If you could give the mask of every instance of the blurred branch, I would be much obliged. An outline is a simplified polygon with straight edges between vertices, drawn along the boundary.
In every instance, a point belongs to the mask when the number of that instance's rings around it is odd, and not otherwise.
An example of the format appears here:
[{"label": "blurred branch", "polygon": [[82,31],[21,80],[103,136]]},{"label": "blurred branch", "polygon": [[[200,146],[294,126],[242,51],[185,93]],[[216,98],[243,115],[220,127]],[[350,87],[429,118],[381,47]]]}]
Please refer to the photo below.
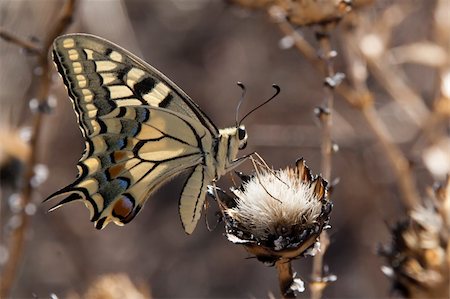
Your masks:
[{"label": "blurred branch", "polygon": [[437,127],[440,123],[448,121],[450,117],[450,55],[448,50],[450,41],[450,20],[448,17],[448,10],[450,7],[450,2],[443,0],[437,0],[435,4],[434,13],[433,33],[435,45],[441,49],[447,49],[447,51],[444,50],[445,58],[440,64],[436,65],[436,74],[435,91],[433,109],[424,128],[424,134],[430,139],[430,143],[437,143],[439,140],[436,136]]},{"label": "blurred branch", "polygon": [[[269,9],[268,13],[270,18],[276,23],[283,35],[292,38],[294,45],[301,54],[321,73],[325,73],[326,69],[322,61],[318,56],[316,51],[312,45],[296,30],[292,24],[287,21],[286,16],[282,9],[276,6],[274,6]],[[346,82],[342,82],[337,88],[337,92],[346,98],[352,106],[358,105],[358,96],[353,90]]]},{"label": "blurred branch", "polygon": [[[55,38],[66,30],[71,21],[74,11],[76,0],[67,0],[62,8],[58,19],[55,24],[45,38],[42,50],[37,51],[38,47],[29,45],[22,40],[17,38],[11,39],[12,35],[2,30],[2,37],[8,37],[8,40],[22,47],[33,50],[38,55],[38,66],[43,70],[42,75],[34,77],[38,88],[36,95],[39,107],[33,115],[30,144],[31,154],[26,162],[21,195],[22,202],[24,207],[31,201],[34,188],[31,183],[31,181],[35,174],[34,169],[37,161],[38,153],[38,143],[41,131],[41,127],[43,112],[48,111],[48,99],[51,80],[51,72],[48,59],[48,53]],[[17,274],[18,269],[23,252],[25,241],[25,236],[31,219],[24,209],[20,213],[21,223],[13,232],[9,244],[9,250],[10,256],[4,267],[0,287],[0,298],[7,298]]]},{"label": "blurred branch", "polygon": [[359,45],[355,49],[363,56],[371,73],[383,87],[399,105],[411,118],[419,127],[423,124],[429,112],[423,100],[407,83],[404,73],[399,67],[395,65],[394,57],[389,47],[391,41],[392,33],[396,27],[407,18],[415,7],[409,2],[399,2],[388,7],[374,23],[369,21],[365,18],[357,18],[356,30],[353,31],[352,41],[355,45]]},{"label": "blurred branch", "polygon": [[[409,210],[420,202],[420,198],[414,182],[413,175],[409,166],[409,162],[398,147],[393,143],[388,130],[374,107],[373,100],[374,96],[369,90],[366,82],[368,75],[367,63],[365,58],[358,50],[352,34],[350,30],[345,30],[342,37],[347,47],[344,48],[349,67],[348,72],[354,88],[353,94],[359,95],[359,98],[354,106],[361,111],[369,126],[381,145],[393,168],[397,178],[397,183],[402,194],[405,205]],[[347,93],[341,93],[348,102]],[[351,26],[349,29],[355,26]]]},{"label": "blurred branch", "polygon": [[375,109],[372,105],[366,105],[361,108],[361,111],[367,122],[380,143],[391,163],[395,172],[398,186],[402,193],[403,197],[403,201],[407,209],[411,210],[421,202],[411,170],[409,161],[405,157],[399,148],[390,140],[388,130]]},{"label": "blurred branch", "polygon": [[[336,92],[342,96],[350,105],[361,111],[373,133],[377,138],[381,145],[393,169],[397,179],[397,183],[401,193],[405,206],[410,209],[421,201],[414,181],[413,176],[410,170],[408,161],[396,144],[392,143],[387,129],[374,107],[373,100],[373,94],[367,89],[364,75],[358,79],[359,88],[351,86],[344,82],[336,87]],[[304,39],[300,35],[286,19],[279,17],[279,13],[276,15],[270,13],[271,17],[275,20],[282,33],[293,38],[296,47],[311,63],[317,70],[324,71],[318,62],[318,58],[314,57],[311,53],[312,46]]]},{"label": "blurred branch", "polygon": [[422,42],[417,42],[399,46],[389,49],[389,55],[392,59],[391,63],[395,64],[399,64],[410,63],[420,64],[431,67],[439,67],[446,64],[447,60],[447,54],[445,48],[438,45],[434,43],[425,41],[420,41]]},{"label": "blurred branch", "polygon": [[428,110],[422,98],[411,88],[407,84],[403,72],[392,64],[388,62],[389,60],[386,54],[378,57],[372,57],[369,55],[365,55],[368,66],[374,76],[377,80],[400,106],[407,112],[416,125],[420,127],[428,116]]},{"label": "blurred branch", "polygon": [[4,28],[0,27],[0,38],[6,41],[16,45],[34,54],[39,55],[41,54],[41,48],[40,48],[32,42],[24,39],[22,39],[6,31]]},{"label": "blurred branch", "polygon": [[[425,117],[429,114],[422,101],[404,82],[400,73],[395,77],[395,73],[390,66],[383,62],[379,63],[380,68],[376,67],[372,64],[373,68],[367,67],[373,63],[360,47],[365,47],[357,41],[363,38],[353,31],[357,26],[357,24],[352,26],[348,26],[342,35],[346,45],[350,45],[344,48],[347,60],[350,67],[348,71],[354,87],[352,93],[358,95],[357,102],[353,101],[353,106],[361,111],[371,130],[377,138],[393,168],[396,177],[396,181],[400,190],[405,205],[409,210],[421,202],[420,198],[410,166],[409,162],[398,146],[394,143],[387,128],[374,106],[374,96],[367,86],[367,79],[369,70],[377,73],[376,78],[386,84],[385,89],[391,91],[391,95],[400,103],[414,98],[413,102],[403,103],[402,107],[418,122],[418,118]],[[376,45],[369,46],[365,45],[366,49],[376,49]],[[348,94],[342,93],[340,94],[349,102]],[[386,47],[380,45],[380,51],[386,51]],[[383,34],[379,36],[388,35],[389,34]],[[423,119],[419,122],[423,124]],[[414,105],[417,109],[412,108]]]},{"label": "blurred branch", "polygon": [[317,55],[316,50],[304,38],[299,32],[294,29],[293,25],[286,20],[286,15],[284,11],[280,7],[276,6],[272,6],[268,11],[269,17],[277,24],[283,35],[292,39],[296,48],[304,55],[311,64],[321,72],[325,72],[325,67],[321,60]]}]

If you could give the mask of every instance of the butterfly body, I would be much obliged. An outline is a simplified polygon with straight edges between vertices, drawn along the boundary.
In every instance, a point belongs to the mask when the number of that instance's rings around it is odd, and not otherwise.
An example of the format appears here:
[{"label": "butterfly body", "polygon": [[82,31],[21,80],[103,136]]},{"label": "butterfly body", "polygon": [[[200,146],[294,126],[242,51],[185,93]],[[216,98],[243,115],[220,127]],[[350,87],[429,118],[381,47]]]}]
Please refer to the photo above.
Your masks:
[{"label": "butterfly body", "polygon": [[112,221],[120,225],[127,223],[135,217],[152,192],[171,178],[183,172],[190,172],[179,199],[179,213],[186,233],[192,233],[201,214],[207,185],[241,163],[245,158],[236,159],[239,150],[245,147],[247,139],[245,128],[241,126],[219,130],[190,98],[184,92],[161,73],[132,54],[116,45],[101,38],[85,34],[63,35],[54,41],[53,58],[68,90],[85,142],[85,151],[78,164],[79,174],[75,182],[51,195],[48,199],[62,195],[68,196],[54,208],[71,201],[82,199],[91,213],[91,219],[99,230]]}]

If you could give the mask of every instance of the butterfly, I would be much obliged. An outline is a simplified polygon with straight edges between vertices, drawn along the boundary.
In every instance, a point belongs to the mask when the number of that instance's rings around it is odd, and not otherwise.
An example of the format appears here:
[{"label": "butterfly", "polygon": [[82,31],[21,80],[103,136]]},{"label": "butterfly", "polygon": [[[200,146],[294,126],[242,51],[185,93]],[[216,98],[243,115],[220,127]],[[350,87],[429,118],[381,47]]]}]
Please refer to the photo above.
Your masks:
[{"label": "butterfly", "polygon": [[126,50],[104,39],[92,35],[76,33],[57,37],[53,45],[53,59],[68,91],[85,141],[85,150],[77,165],[79,173],[74,182],[49,196],[45,201],[61,196],[67,196],[50,210],[55,209],[71,201],[82,200],[90,211],[91,220],[97,229],[102,229],[111,221],[119,225],[127,224],[136,216],[152,192],[176,175],[185,172],[189,172],[179,200],[179,213],[184,230],[189,234],[193,232],[202,212],[207,185],[243,162],[249,155],[236,159],[239,150],[245,148],[247,143],[247,133],[245,127],[237,122],[236,126],[219,130],[209,118],[189,96],[159,71]]}]

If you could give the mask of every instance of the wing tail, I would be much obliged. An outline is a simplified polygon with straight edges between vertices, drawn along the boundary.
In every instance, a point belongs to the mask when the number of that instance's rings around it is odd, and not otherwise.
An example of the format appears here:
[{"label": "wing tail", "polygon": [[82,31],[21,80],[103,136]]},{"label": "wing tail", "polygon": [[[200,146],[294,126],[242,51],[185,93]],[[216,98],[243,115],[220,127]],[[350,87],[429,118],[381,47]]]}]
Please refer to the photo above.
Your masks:
[{"label": "wing tail", "polygon": [[90,217],[91,221],[95,221],[98,216],[98,208],[93,199],[87,192],[84,188],[78,188],[75,184],[71,184],[54,193],[47,197],[43,202],[46,202],[52,200],[57,197],[66,196],[63,200],[59,201],[56,205],[52,206],[48,211],[51,212],[55,210],[68,203],[75,201],[82,200],[90,212]]},{"label": "wing tail", "polygon": [[[77,193],[72,193],[65,198],[57,203],[57,204],[50,208],[49,209],[48,211],[51,212],[59,208],[65,204],[74,201],[80,200],[83,198]],[[64,194],[69,192],[67,192],[57,194],[58,192],[47,198],[44,202],[55,197]]]}]

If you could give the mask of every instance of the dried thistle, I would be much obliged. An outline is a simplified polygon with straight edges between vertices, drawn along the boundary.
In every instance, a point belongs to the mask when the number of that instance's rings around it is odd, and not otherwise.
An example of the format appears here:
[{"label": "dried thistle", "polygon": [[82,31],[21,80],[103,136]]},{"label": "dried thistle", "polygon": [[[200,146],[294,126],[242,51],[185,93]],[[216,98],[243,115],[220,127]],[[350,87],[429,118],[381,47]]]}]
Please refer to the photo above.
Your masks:
[{"label": "dried thistle", "polygon": [[450,232],[450,177],[448,177],[445,185],[436,188],[426,205],[418,207],[411,212],[406,220],[400,222],[391,229],[392,243],[380,249],[380,254],[386,258],[388,265],[382,268],[383,272],[392,279],[394,290],[399,292],[407,298],[450,298],[450,292],[450,244],[449,240]]},{"label": "dried thistle", "polygon": [[250,176],[240,175],[243,182],[238,189],[232,189],[233,196],[228,195],[221,191],[219,196],[212,188],[208,192],[218,199],[224,218],[228,240],[234,243],[243,245],[248,252],[253,255],[260,261],[270,265],[276,264],[279,271],[281,289],[284,297],[295,289],[300,290],[299,286],[301,281],[293,275],[289,262],[293,259],[307,255],[313,255],[318,245],[318,238],[323,229],[328,228],[329,216],[332,206],[331,202],[327,199],[327,182],[320,176],[313,177],[303,159],[299,159],[294,167],[275,171],[266,168],[256,169],[256,174]]}]

